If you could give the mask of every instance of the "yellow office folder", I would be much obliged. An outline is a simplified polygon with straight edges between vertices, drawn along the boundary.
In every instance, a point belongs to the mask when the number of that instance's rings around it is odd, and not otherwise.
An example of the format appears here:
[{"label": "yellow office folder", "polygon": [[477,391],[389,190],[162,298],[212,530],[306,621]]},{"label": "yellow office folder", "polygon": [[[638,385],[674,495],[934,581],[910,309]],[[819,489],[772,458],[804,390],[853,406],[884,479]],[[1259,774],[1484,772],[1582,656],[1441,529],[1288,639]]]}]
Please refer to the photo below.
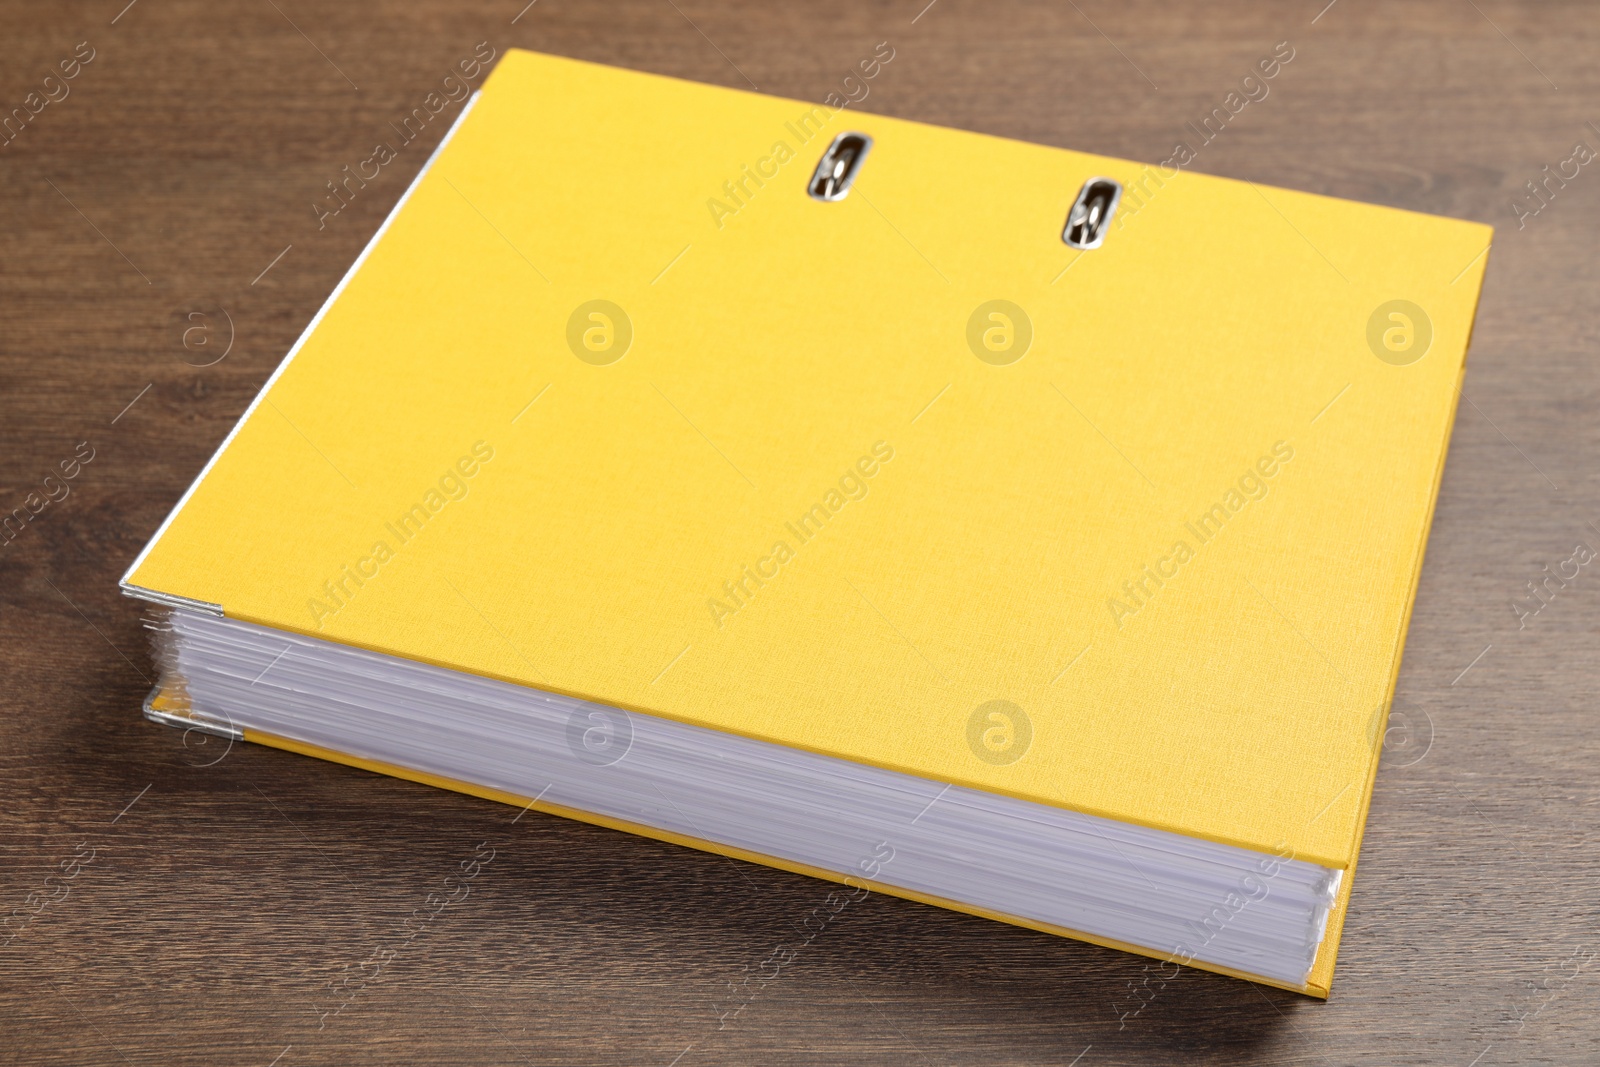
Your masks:
[{"label": "yellow office folder", "polygon": [[[1488,227],[516,51],[507,54],[378,234],[125,578],[123,587],[189,620],[163,636],[164,683],[151,714],[527,805],[536,791],[381,755],[374,723],[334,741],[314,709],[276,720],[258,695],[303,701],[305,688],[260,686],[211,690],[172,642],[219,615],[246,641],[265,631],[307,663],[328,649],[364,650],[442,678],[487,680],[628,715],[633,746],[647,729],[692,728],[889,783],[927,783],[932,806],[906,833],[922,833],[958,795],[998,819],[1020,811],[1180,841],[1165,853],[1260,857],[1259,883],[1188,943],[1126,937],[986,904],[982,864],[961,875],[971,894],[934,891],[888,862],[828,865],[676,823],[670,809],[616,813],[546,797],[536,807],[1325,996],[1436,496],[1491,232]],[[1327,871],[1311,963],[1285,977],[1211,952],[1280,898],[1279,870]],[[450,729],[455,710],[437,702],[416,729]],[[883,834],[910,873],[922,853]],[[629,757],[581,760],[620,776]]]}]

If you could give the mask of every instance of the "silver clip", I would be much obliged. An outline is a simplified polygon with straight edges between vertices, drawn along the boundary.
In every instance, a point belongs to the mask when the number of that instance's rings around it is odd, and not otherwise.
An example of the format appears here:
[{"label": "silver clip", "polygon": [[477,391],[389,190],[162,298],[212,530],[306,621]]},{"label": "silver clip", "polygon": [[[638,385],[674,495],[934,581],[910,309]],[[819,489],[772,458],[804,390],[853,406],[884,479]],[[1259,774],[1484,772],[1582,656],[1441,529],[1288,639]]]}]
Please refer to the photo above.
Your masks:
[{"label": "silver clip", "polygon": [[166,607],[188,609],[219,617],[225,616],[222,606],[177,595],[159,592],[130,584],[123,580],[119,586],[124,595]]},{"label": "silver clip", "polygon": [[823,155],[809,183],[808,190],[810,196],[821,201],[839,201],[846,196],[857,172],[873,143],[872,138],[864,134],[848,132],[836,137]]},{"label": "silver clip", "polygon": [[1086,181],[1071,209],[1061,238],[1069,246],[1083,251],[1101,247],[1106,231],[1120,201],[1122,186],[1114,180],[1096,177]]},{"label": "silver clip", "polygon": [[192,715],[183,715],[157,710],[153,705],[155,700],[161,693],[161,687],[157,686],[148,694],[143,703],[143,714],[147,720],[163,725],[187,731],[191,730],[232,740],[244,740],[244,734],[241,729],[231,724],[202,719]]}]

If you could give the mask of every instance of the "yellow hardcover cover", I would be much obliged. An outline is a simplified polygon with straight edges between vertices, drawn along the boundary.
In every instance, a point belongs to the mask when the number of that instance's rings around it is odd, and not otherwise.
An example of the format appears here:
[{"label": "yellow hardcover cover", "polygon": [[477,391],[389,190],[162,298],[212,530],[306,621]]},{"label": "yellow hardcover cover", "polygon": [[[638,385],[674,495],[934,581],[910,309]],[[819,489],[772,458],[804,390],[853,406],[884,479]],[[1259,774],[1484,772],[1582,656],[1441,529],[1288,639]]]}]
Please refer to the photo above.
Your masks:
[{"label": "yellow hardcover cover", "polygon": [[[926,777],[1340,868],[1353,867],[1446,449],[1491,231],[1482,226],[512,50],[215,458],[127,574],[126,588],[218,605],[227,616]],[[1126,187],[1102,247],[1078,252],[1060,236],[1075,196],[1095,176]],[[806,195],[811,173],[831,139],[848,130],[874,139],[848,196],[833,203]],[[1308,988],[1326,994],[1343,901]]]}]

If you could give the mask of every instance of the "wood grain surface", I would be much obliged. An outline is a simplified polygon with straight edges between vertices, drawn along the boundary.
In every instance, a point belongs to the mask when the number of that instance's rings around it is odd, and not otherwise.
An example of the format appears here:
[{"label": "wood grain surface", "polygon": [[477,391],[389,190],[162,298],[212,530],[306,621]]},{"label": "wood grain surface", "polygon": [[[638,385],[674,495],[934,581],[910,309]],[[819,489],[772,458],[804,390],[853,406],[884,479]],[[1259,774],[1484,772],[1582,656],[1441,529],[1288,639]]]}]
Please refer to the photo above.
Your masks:
[{"label": "wood grain surface", "polygon": [[[1600,889],[1596,880],[1600,569],[1589,565],[1520,622],[1513,605],[1582,543],[1600,549],[1597,259],[1600,166],[1571,164],[1577,142],[1600,149],[1600,10],[1591,4],[1468,0],[1037,4],[956,0],[742,6],[694,0],[311,3],[306,0],[99,0],[36,4],[0,2],[0,110],[27,118],[0,153],[0,513],[46,500],[22,533],[0,546],[0,904],[0,1061],[31,1064],[863,1064],[1583,1064],[1600,1062]],[[1398,688],[1407,726],[1380,771],[1332,999],[1326,1003],[1192,970],[1166,983],[1146,960],[874,894],[806,941],[800,924],[830,888],[807,879],[260,748],[183,735],[139,717],[153,674],[139,615],[115,583],[375,230],[460,105],[454,104],[335,217],[312,207],[475,48],[517,46],[820,102],[883,40],[895,50],[859,105],[865,110],[1122,157],[1159,161],[1282,40],[1295,51],[1276,79],[1197,154],[1195,170],[1492,223],[1497,227],[1461,405]],[[421,926],[405,924],[465,861],[493,850],[464,899]],[[91,452],[60,501],[44,498],[45,482],[86,443]],[[781,944],[802,946],[776,979],[746,981]],[[1535,201],[1525,183],[1578,166]]]}]

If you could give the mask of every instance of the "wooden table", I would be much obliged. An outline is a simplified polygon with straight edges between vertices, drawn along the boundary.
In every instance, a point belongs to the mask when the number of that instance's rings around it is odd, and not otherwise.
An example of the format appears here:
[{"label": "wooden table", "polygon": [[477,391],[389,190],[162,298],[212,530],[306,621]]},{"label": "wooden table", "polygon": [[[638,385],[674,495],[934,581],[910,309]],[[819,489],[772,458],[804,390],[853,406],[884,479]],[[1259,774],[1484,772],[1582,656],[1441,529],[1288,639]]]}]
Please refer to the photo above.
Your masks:
[{"label": "wooden table", "polygon": [[[1590,567],[1520,626],[1512,603],[1581,542],[1600,549],[1596,269],[1600,166],[1588,165],[1536,202],[1525,187],[1600,140],[1600,8],[1503,0],[1180,5],[1089,0],[1052,6],[953,0],[740,7],[696,0],[314,3],[87,0],[42,6],[0,4],[0,107],[55,95],[0,152],[0,512],[19,507],[74,450],[93,457],[0,556],[0,905],[50,898],[0,949],[0,1061],[24,1063],[276,1064],[394,1062],[617,1064],[1567,1064],[1600,1062],[1600,895],[1594,863],[1600,570]],[[1136,957],[875,895],[850,908],[721,1030],[717,1007],[829,891],[812,880],[404,783],[255,746],[208,741],[144,722],[138,709],[154,674],[136,606],[115,583],[389,210],[446,124],[439,120],[334,217],[312,207],[474,48],[524,47],[819,102],[885,40],[895,56],[868,85],[867,110],[1117,156],[1161,160],[1282,41],[1295,57],[1199,154],[1195,169],[1497,225],[1467,381],[1398,689],[1415,732],[1380,772],[1333,998],[1327,1004],[1196,971],[1158,988]],[[399,944],[401,922],[481,845],[495,852],[463,901]],[[396,958],[353,998],[333,990],[373,952],[398,945]]]}]

